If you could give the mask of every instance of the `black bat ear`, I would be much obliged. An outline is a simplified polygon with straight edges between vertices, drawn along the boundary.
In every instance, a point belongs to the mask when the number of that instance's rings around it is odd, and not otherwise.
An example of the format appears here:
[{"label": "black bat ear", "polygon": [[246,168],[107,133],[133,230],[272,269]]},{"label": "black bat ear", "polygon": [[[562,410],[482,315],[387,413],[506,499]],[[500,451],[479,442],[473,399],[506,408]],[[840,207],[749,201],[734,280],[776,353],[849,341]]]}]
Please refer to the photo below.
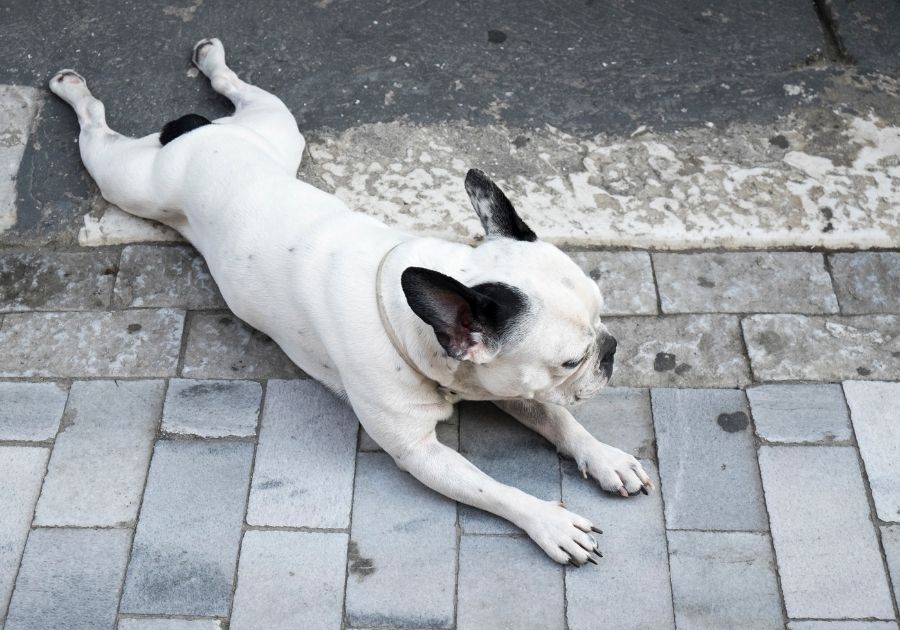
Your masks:
[{"label": "black bat ear", "polygon": [[467,174],[465,181],[465,188],[472,204],[482,224],[488,239],[495,238],[509,238],[522,241],[532,242],[537,240],[537,236],[519,216],[509,200],[496,184],[481,171],[477,169],[470,169]]}]

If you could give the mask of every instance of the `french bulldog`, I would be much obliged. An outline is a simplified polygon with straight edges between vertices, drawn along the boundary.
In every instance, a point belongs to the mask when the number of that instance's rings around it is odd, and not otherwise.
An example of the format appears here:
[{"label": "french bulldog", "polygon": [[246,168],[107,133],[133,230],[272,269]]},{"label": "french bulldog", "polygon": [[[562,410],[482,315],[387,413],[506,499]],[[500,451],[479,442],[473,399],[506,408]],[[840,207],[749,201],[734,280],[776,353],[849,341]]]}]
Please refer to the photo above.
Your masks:
[{"label": "french bulldog", "polygon": [[107,126],[104,105],[91,94],[82,76],[63,69],[50,80],[50,89],[76,110],[81,158],[105,199],[132,214],[169,225],[200,250],[229,308],[245,322],[269,335],[301,369],[349,401],[366,431],[404,470],[438,493],[505,518],[526,532],[554,561],[580,566],[599,555],[593,522],[566,509],[560,502],[542,500],[494,480],[436,438],[435,424],[450,417],[457,400],[487,400],[546,438],[605,490],[625,496],[652,488],[652,482],[635,457],[597,441],[565,408],[600,392],[612,374],[616,341],[601,322],[602,297],[597,285],[560,249],[537,238],[501,191],[483,172],[470,170],[465,187],[486,234],[478,247],[408,234],[348,208],[340,199],[295,178],[306,144],[290,111],[279,98],[243,81],[226,65],[224,47],[218,39],[204,39],[194,46],[193,61],[215,90],[233,102],[235,114],[212,121],[192,114],[166,124],[161,131],[138,139],[124,137]]}]

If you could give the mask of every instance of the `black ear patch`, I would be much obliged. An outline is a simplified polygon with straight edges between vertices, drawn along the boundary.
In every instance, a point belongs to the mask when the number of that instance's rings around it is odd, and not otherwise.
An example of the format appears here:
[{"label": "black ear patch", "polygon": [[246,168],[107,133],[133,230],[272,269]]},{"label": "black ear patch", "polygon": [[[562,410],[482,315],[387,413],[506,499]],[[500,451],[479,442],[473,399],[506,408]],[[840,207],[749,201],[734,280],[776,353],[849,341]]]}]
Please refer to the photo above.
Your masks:
[{"label": "black ear patch", "polygon": [[196,114],[188,114],[169,122],[164,125],[160,134],[159,139],[161,145],[165,145],[176,138],[195,129],[212,123],[206,117]]},{"label": "black ear patch", "polygon": [[536,241],[537,237],[519,216],[508,199],[496,184],[481,171],[477,169],[470,169],[467,174],[465,181],[465,187],[471,202],[480,220],[488,238],[502,237],[531,242]]}]

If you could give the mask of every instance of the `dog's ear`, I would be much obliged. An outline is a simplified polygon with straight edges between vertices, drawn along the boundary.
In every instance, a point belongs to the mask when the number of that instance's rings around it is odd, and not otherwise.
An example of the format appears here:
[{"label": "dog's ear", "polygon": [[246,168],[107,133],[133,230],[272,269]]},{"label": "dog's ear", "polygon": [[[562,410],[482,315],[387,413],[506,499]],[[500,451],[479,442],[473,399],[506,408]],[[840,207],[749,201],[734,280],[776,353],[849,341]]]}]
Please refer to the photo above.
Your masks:
[{"label": "dog's ear", "polygon": [[519,216],[508,199],[498,186],[481,171],[477,169],[469,169],[465,181],[465,187],[471,202],[482,224],[488,239],[495,238],[511,238],[516,240],[533,242],[538,238]]},{"label": "dog's ear", "polygon": [[525,300],[521,293],[512,287],[501,283],[489,283],[470,288],[451,277],[433,270],[417,267],[409,267],[401,274],[401,284],[408,303],[415,314],[434,329],[437,339],[448,355],[458,360],[484,364],[494,358],[499,351],[501,338],[509,329],[519,314],[524,310]]}]

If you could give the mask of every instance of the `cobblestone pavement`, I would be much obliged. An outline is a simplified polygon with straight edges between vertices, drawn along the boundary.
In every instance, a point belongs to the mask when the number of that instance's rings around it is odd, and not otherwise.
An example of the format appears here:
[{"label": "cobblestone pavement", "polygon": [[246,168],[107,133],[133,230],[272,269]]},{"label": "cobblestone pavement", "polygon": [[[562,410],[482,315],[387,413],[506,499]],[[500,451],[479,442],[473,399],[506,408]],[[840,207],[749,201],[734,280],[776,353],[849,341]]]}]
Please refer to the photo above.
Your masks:
[{"label": "cobblestone pavement", "polygon": [[440,437],[497,478],[547,499],[558,499],[602,525],[603,562],[579,569],[557,567],[513,526],[434,494],[405,474],[361,431],[349,407],[293,367],[273,343],[229,314],[200,257],[186,245],[158,244],[53,252],[4,250],[0,255],[0,612],[8,630],[47,628],[147,630],[326,628],[754,628],[896,630],[900,563],[900,252],[817,253],[811,252],[650,253],[642,251],[572,252],[607,295],[608,325],[622,343],[613,385],[576,412],[595,436],[637,454],[661,489],[629,500],[604,494],[542,440],[488,404],[462,404],[454,421],[441,426]]}]

